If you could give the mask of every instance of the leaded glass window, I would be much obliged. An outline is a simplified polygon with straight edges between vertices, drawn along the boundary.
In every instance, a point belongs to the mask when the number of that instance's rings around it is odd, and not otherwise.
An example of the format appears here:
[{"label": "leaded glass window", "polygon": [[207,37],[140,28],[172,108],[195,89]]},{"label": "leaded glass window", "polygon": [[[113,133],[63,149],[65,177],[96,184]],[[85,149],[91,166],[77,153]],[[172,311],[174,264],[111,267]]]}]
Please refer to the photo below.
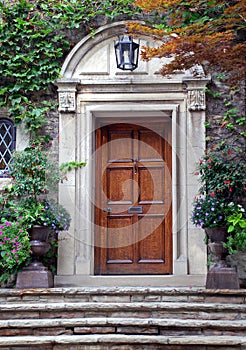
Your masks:
[{"label": "leaded glass window", "polygon": [[15,128],[12,121],[11,121],[7,119],[1,119],[0,117],[0,177],[6,177],[8,176],[9,164],[11,160],[13,151],[14,151],[15,147]]}]

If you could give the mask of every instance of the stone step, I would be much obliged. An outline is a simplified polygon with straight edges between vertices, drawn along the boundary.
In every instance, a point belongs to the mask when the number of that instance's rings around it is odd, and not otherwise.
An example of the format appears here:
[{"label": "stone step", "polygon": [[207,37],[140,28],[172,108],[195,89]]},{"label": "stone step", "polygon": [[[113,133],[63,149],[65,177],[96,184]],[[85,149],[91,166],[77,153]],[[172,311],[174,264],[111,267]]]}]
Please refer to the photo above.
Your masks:
[{"label": "stone step", "polygon": [[93,287],[88,287],[86,288],[63,288],[41,289],[0,289],[0,303],[9,302],[17,303],[19,302],[23,303],[48,302],[55,302],[59,303],[64,302],[135,302],[139,301],[150,302],[156,301],[165,302],[192,302],[209,303],[211,302],[245,304],[246,302],[246,291],[242,289],[238,290],[207,290],[203,288],[168,288],[146,287],[103,287],[99,288]]},{"label": "stone step", "polygon": [[215,335],[219,336],[223,335],[246,336],[246,320],[208,320],[188,319],[184,320],[180,319],[171,319],[149,318],[142,319],[138,318],[84,318],[62,319],[27,319],[5,320],[0,320],[0,336],[8,336],[33,335],[31,336],[59,335],[98,334],[136,334],[169,335],[181,336],[190,335]]},{"label": "stone step", "polygon": [[101,345],[110,345],[106,348],[118,349],[122,344],[127,350],[129,345],[141,345],[142,349],[146,349],[146,345],[151,344],[151,345],[174,346],[180,345],[189,346],[196,346],[198,350],[203,346],[213,346],[215,350],[216,345],[220,350],[222,346],[232,347],[232,349],[245,349],[246,343],[246,336],[186,336],[180,337],[175,336],[135,335],[102,335],[95,334],[93,335],[69,335],[47,336],[39,337],[41,336],[27,336],[5,337],[0,337],[0,347],[9,348],[19,346],[31,347],[35,350],[37,345],[41,345],[45,350],[44,346],[52,345],[54,350],[56,345],[60,345],[64,346],[64,349],[77,349],[76,345],[86,345],[90,346]]},{"label": "stone step", "polygon": [[188,288],[145,288],[124,287],[102,288],[67,288],[16,290],[0,290],[0,350],[7,350],[153,350],[246,350],[246,295],[245,290],[209,290]]},{"label": "stone step", "polygon": [[109,303],[90,302],[64,303],[46,303],[8,303],[0,305],[0,319],[31,318],[60,318],[95,317],[119,317],[160,318],[174,318],[189,319],[193,318],[202,319],[223,319],[227,320],[246,319],[246,304],[231,304],[209,303],[155,302]]}]

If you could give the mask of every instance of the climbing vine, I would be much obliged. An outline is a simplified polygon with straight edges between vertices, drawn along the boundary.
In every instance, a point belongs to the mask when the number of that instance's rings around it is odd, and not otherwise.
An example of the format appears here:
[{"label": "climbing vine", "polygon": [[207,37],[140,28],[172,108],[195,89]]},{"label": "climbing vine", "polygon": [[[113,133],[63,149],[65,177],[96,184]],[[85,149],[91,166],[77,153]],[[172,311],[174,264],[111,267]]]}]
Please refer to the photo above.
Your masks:
[{"label": "climbing vine", "polygon": [[81,30],[81,36],[94,30],[97,25],[98,16],[103,15],[111,19],[121,15],[133,15],[132,0],[103,1],[75,0],[39,0],[35,1],[27,0],[0,1],[0,74],[1,78],[0,87],[0,107],[7,107],[10,117],[17,123],[24,123],[26,129],[31,131],[33,139],[38,137],[40,130],[46,121],[47,114],[54,106],[47,96],[47,87],[58,78],[62,60],[76,42],[70,40],[66,33]]}]

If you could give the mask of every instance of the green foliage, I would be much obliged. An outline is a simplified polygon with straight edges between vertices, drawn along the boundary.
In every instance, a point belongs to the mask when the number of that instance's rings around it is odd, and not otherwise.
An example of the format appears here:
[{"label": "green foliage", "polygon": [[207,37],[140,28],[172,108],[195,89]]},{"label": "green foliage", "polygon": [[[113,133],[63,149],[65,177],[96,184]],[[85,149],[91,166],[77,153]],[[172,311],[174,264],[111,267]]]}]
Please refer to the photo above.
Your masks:
[{"label": "green foliage", "polygon": [[34,225],[38,225],[45,226],[56,233],[60,231],[64,231],[68,229],[70,225],[71,219],[70,215],[64,207],[52,199],[43,199],[37,202],[31,198],[23,198],[16,201],[11,201],[4,207],[2,211],[2,215],[9,220],[14,221],[18,221],[20,217],[23,225],[29,229]]},{"label": "green foliage", "polygon": [[39,195],[48,193],[50,189],[53,189],[57,185],[61,178],[61,175],[57,163],[49,160],[47,153],[43,150],[41,146],[33,144],[32,146],[27,148],[23,151],[15,152],[14,153],[12,161],[10,165],[10,176],[12,176],[13,182],[13,186],[12,191],[14,195],[18,197],[23,196],[27,196],[37,200]]},{"label": "green foliage", "polygon": [[133,15],[132,0],[109,1],[69,0],[58,1],[54,0],[35,0],[35,5],[27,0],[17,0],[15,1],[0,1],[0,46],[1,50],[0,69],[1,80],[0,85],[0,107],[7,107],[12,118],[18,123],[23,122],[28,130],[32,132],[34,138],[38,137],[39,131],[46,121],[47,115],[52,106],[46,103],[40,103],[37,94],[46,90],[49,84],[55,81],[59,76],[62,58],[66,55],[73,43],[69,42],[66,31],[83,27],[85,32],[93,31],[96,25],[95,16],[104,15],[113,18],[122,14]]},{"label": "green foliage", "polygon": [[83,162],[72,161],[68,162],[61,164],[60,168],[61,172],[65,174],[65,173],[74,169],[77,169],[85,166],[87,164],[84,162]]},{"label": "green foliage", "polygon": [[234,206],[236,205],[232,205],[235,207],[233,212],[228,216],[227,221],[227,230],[228,234],[226,244],[225,242],[224,247],[228,249],[229,254],[235,254],[240,250],[246,252],[246,217],[244,208],[240,205]]}]

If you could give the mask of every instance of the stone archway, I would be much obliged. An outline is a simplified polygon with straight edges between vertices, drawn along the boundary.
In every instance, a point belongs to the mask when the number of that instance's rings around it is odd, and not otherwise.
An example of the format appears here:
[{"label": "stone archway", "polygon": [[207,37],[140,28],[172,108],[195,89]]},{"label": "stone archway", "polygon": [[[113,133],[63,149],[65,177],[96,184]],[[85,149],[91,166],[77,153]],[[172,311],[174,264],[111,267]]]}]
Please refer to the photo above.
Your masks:
[{"label": "stone archway", "polygon": [[[206,250],[203,241],[203,231],[192,226],[189,220],[192,202],[198,186],[197,180],[194,174],[195,164],[205,148],[205,99],[204,88],[208,81],[200,67],[195,79],[192,72],[180,72],[167,79],[158,74],[160,60],[145,62],[140,61],[139,68],[132,72],[121,71],[116,69],[113,44],[118,34],[123,32],[126,23],[120,22],[103,27],[96,31],[94,38],[88,36],[75,46],[65,61],[61,71],[62,78],[57,81],[59,97],[60,123],[59,140],[59,156],[61,162],[74,160],[87,162],[86,167],[70,173],[67,182],[61,184],[59,191],[59,199],[69,210],[72,215],[72,226],[59,245],[58,274],[55,280],[56,285],[158,285],[170,286],[181,285],[204,285],[206,270]],[[167,276],[116,276],[94,276],[94,240],[96,228],[94,221],[95,211],[95,130],[101,125],[121,122],[122,120],[146,125],[153,118],[169,118],[171,122],[172,136],[170,143],[172,148],[172,264],[172,274]],[[140,43],[151,44],[151,40],[145,36]]]}]

